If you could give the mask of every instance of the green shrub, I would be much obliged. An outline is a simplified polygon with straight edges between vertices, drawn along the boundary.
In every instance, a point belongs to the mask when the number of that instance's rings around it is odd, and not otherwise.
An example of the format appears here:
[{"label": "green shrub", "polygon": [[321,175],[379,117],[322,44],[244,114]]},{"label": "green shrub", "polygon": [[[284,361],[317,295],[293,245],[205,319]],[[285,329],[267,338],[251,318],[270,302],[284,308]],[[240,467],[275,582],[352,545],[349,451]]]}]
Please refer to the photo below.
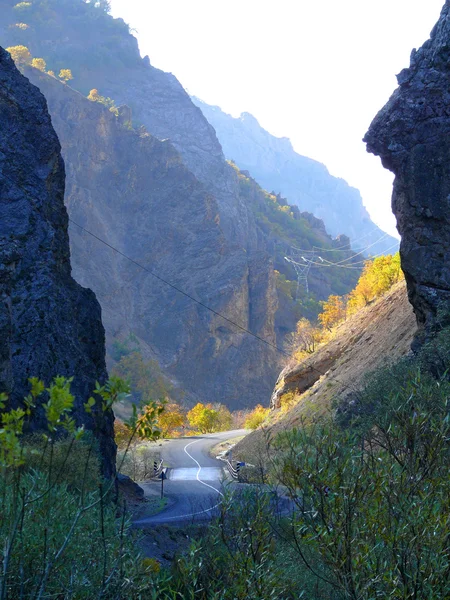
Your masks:
[{"label": "green shrub", "polygon": [[448,476],[450,423],[450,385],[445,376],[437,379],[424,368],[424,356],[432,357],[431,345],[417,357],[405,359],[394,365],[378,371],[368,379],[365,389],[352,397],[338,416],[337,422],[329,419],[282,434],[276,440],[275,471],[279,481],[286,486],[298,509],[291,524],[299,557],[308,569],[307,552],[320,557],[321,569],[311,568],[311,576],[322,577],[324,572],[329,585],[344,599],[368,598],[420,598],[424,600],[449,598],[450,592],[450,577],[448,568],[450,512],[450,480]]},{"label": "green shrub", "polygon": [[52,480],[59,484],[67,484],[70,490],[81,492],[81,485],[87,491],[97,490],[101,481],[100,474],[100,463],[98,443],[91,432],[85,432],[81,440],[76,440],[72,437],[65,437],[52,443],[39,434],[34,434],[23,438],[24,467],[27,472],[38,471],[45,473],[52,471]]}]

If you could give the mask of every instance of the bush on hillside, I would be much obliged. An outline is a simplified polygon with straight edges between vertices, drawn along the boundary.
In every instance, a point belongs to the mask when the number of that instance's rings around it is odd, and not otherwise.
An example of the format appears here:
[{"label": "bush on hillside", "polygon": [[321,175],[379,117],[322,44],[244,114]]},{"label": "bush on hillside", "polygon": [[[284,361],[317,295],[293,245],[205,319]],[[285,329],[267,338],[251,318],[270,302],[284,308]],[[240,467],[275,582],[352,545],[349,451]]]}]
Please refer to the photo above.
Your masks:
[{"label": "bush on hillside", "polygon": [[[95,439],[76,426],[71,414],[75,401],[70,391],[71,380],[58,376],[48,388],[39,379],[31,379],[31,390],[22,407],[8,410],[8,397],[0,394],[0,542],[3,552],[0,579],[0,598],[80,598],[131,598],[139,589],[143,580],[147,590],[151,585],[148,580],[149,571],[142,570],[129,523],[123,510],[120,520],[116,518],[117,507],[111,502],[115,488],[114,481],[105,482],[100,479]],[[109,409],[128,392],[126,385],[118,379],[111,379],[103,386],[97,385],[95,392],[97,402],[92,397],[85,403],[85,409],[95,419],[102,419],[101,413]],[[46,420],[46,431],[39,437],[23,437],[24,427],[39,403]],[[132,434],[139,426],[152,433],[159,407],[155,405],[153,412],[148,410],[145,417],[134,414],[129,424]]]},{"label": "bush on hillside", "polygon": [[247,417],[243,426],[247,429],[252,429],[252,430],[256,429],[262,425],[267,417],[271,409],[265,408],[259,404],[251,412]]},{"label": "bush on hillside", "polygon": [[17,45],[19,46],[14,46],[6,48],[6,51],[10,53],[11,57],[14,61],[18,67],[20,67],[31,64],[32,60],[31,54],[28,48],[22,45]]},{"label": "bush on hillside", "polygon": [[[430,366],[424,367],[424,356],[431,357],[431,347],[427,347],[418,357],[405,359],[387,368],[379,370],[367,380],[365,390],[352,397],[346,411],[338,412],[337,422],[327,419],[279,435],[276,441],[275,472],[279,482],[285,485],[297,506],[291,525],[299,557],[308,569],[308,552],[320,557],[322,573],[326,572],[328,581],[340,598],[420,598],[424,600],[444,599],[450,595],[450,579],[448,571],[448,529],[450,525],[450,480],[448,476],[450,423],[450,385],[446,373],[436,379]],[[450,337],[447,330],[441,334],[447,341]],[[310,569],[312,578],[316,569]]]}]

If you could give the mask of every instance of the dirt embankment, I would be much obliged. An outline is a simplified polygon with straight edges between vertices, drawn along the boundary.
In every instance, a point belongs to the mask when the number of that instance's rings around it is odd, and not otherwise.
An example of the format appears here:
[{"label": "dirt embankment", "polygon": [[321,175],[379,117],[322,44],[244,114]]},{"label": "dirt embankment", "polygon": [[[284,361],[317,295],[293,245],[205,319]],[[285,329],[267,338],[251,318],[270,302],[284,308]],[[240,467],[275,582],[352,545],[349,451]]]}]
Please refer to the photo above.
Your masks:
[{"label": "dirt embankment", "polygon": [[[362,310],[338,327],[332,340],[322,347],[313,355],[301,363],[290,364],[281,372],[271,400],[272,413],[271,418],[270,436],[282,429],[288,429],[297,425],[304,419],[310,421],[330,411],[333,400],[340,397],[344,397],[361,389],[364,377],[372,371],[407,354],[416,330],[416,320],[411,306],[408,302],[405,283],[398,284],[380,300]],[[262,431],[254,431],[235,447],[235,456],[250,459],[264,444]],[[295,404],[284,414],[280,408],[285,394],[291,394],[290,401]]]}]

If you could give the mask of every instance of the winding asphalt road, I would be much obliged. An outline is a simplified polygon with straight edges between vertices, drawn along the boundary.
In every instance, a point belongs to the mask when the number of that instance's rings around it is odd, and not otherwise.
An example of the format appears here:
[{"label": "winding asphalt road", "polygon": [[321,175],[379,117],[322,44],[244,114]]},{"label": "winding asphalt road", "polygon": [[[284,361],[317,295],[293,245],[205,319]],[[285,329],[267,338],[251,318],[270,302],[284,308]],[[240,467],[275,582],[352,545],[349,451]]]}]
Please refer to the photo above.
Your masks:
[{"label": "winding asphalt road", "polygon": [[[193,437],[164,441],[160,449],[165,466],[168,466],[167,478],[164,482],[164,493],[174,503],[159,514],[135,521],[134,526],[141,527],[157,524],[204,520],[212,517],[219,506],[226,477],[223,462],[209,456],[210,449],[222,441],[244,435],[249,432],[245,430],[230,431]],[[161,488],[161,482],[156,479],[139,483],[148,496],[157,495]]]}]

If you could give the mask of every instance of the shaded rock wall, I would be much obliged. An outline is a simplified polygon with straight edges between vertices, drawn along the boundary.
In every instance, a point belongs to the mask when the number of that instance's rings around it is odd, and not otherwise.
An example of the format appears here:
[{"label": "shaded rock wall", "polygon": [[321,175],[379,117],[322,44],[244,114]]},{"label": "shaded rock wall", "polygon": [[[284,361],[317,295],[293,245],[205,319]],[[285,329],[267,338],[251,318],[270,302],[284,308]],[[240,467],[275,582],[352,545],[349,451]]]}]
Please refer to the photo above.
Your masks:
[{"label": "shaded rock wall", "polygon": [[[52,126],[44,96],[16,68],[8,53],[0,49],[0,390],[9,394],[10,406],[17,406],[29,391],[28,377],[37,376],[48,384],[57,375],[74,376],[72,391],[76,398],[74,416],[78,425],[84,424],[98,436],[103,456],[104,475],[111,476],[115,470],[115,446],[113,438],[113,416],[111,412],[95,420],[84,412],[83,405],[95,387],[95,381],[104,381],[106,377],[104,335],[100,307],[92,291],[81,287],[71,276],[67,214],[64,205],[64,166],[57,137]],[[35,430],[44,424],[44,413],[38,410],[31,425]]]},{"label": "shaded rock wall", "polygon": [[450,298],[450,84],[450,1],[446,1],[439,20],[431,34],[431,38],[417,51],[413,49],[410,67],[402,71],[398,76],[399,87],[374,120],[365,138],[368,151],[380,156],[384,166],[395,174],[392,205],[402,239],[401,246],[402,267],[405,273],[410,301],[413,305],[419,327],[418,343],[436,328],[440,306],[448,313]]},{"label": "shaded rock wall", "polygon": [[[220,225],[218,202],[185,166],[180,156],[169,141],[160,141],[144,131],[131,130],[103,106],[88,100],[72,89],[32,68],[25,71],[46,96],[54,125],[62,144],[67,170],[66,204],[73,220],[170,282],[252,332],[275,343],[274,320],[277,304],[272,260],[263,250],[246,251],[239,245],[229,243]],[[268,398],[279,369],[279,358],[276,351],[200,306],[122,257],[72,224],[70,232],[74,274],[78,281],[93,288],[102,305],[104,321],[109,340],[127,336],[131,330],[138,338],[145,355],[157,359],[166,374],[185,391],[189,401],[221,401],[233,408],[255,405],[262,397]]]}]

